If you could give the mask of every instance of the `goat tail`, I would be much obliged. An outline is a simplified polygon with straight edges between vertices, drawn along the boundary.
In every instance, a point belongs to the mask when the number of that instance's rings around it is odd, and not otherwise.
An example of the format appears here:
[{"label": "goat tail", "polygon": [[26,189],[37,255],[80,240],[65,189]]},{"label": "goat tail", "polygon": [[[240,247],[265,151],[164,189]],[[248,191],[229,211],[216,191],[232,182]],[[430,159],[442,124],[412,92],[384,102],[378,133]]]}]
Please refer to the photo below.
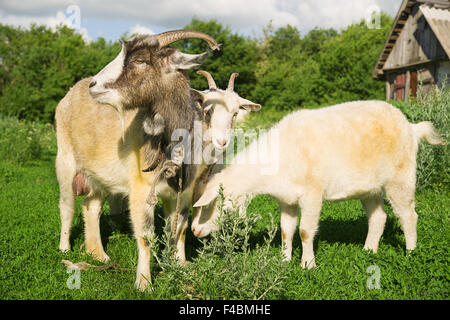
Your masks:
[{"label": "goat tail", "polygon": [[429,121],[426,121],[415,124],[412,124],[413,131],[417,142],[418,144],[421,140],[425,139],[425,141],[432,145],[445,145],[445,141],[444,140],[438,131],[434,128],[433,124]]}]

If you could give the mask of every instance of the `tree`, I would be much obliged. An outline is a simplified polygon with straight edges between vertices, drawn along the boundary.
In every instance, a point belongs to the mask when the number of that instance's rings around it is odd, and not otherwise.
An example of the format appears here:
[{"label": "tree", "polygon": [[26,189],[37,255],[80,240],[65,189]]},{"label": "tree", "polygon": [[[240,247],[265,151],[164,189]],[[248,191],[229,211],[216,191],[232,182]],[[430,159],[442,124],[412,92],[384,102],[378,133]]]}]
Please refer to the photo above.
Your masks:
[{"label": "tree", "polygon": [[384,84],[372,78],[372,70],[391,26],[392,20],[388,15],[381,14],[381,29],[372,29],[368,28],[364,20],[357,24],[353,24],[349,26],[340,34],[325,41],[316,59],[320,65],[320,71],[322,75],[320,85],[325,89],[320,104],[326,104],[335,103],[353,100],[376,99],[384,99]]},{"label": "tree", "polygon": [[[195,18],[184,28],[206,33],[213,37],[221,46],[221,51],[214,51],[210,57],[204,62],[201,68],[211,73],[218,87],[226,89],[230,75],[235,72],[239,73],[239,77],[235,80],[235,91],[243,97],[250,99],[256,83],[256,77],[255,72],[260,54],[256,40],[241,36],[231,31],[228,27],[223,27],[221,24],[214,20],[206,22]],[[189,39],[179,43],[173,44],[182,51],[188,53],[199,53],[205,51],[206,45],[204,41],[197,39]],[[195,71],[190,71],[191,83],[192,88],[201,89],[207,88],[207,83],[204,77],[196,74]]]},{"label": "tree", "polygon": [[40,120],[52,123],[56,106],[66,93],[78,80],[96,73],[120,51],[120,46],[113,44],[106,44],[105,40],[101,38],[94,42],[87,44],[83,41],[82,37],[72,29],[65,26],[59,26],[55,32],[46,27],[33,25],[28,31],[0,25],[0,57],[2,62],[0,76],[1,89],[0,104],[0,112],[31,120]]},{"label": "tree", "polygon": [[259,65],[257,73],[257,85],[254,92],[254,100],[262,103],[265,109],[275,108],[281,110],[290,110],[302,107],[310,107],[315,106],[319,103],[317,97],[321,95],[321,88],[317,86],[320,78],[320,66],[314,58],[320,50],[326,40],[331,37],[335,36],[336,32],[331,29],[315,29],[309,32],[306,36],[302,38],[299,31],[294,27],[288,25],[287,27],[282,27],[273,32],[270,32],[270,25],[266,30],[266,37],[263,41],[264,46],[262,49],[265,54]]},{"label": "tree", "polygon": [[302,37],[296,28],[289,26],[280,28],[273,32],[266,32],[266,38],[263,42],[263,57],[258,66],[257,74],[257,84],[253,94],[254,100],[263,105],[263,110],[274,108],[282,110],[290,110],[302,107],[314,107],[334,104],[346,101],[366,99],[384,99],[384,85],[372,78],[371,71],[388,33],[392,20],[389,16],[382,14],[381,19],[382,29],[369,29],[364,20],[359,23],[351,25],[340,33],[332,29],[321,29],[315,28]]},{"label": "tree", "polygon": [[[220,88],[226,88],[231,74],[238,71],[235,89],[241,96],[263,105],[263,110],[290,110],[307,107],[315,107],[360,99],[384,99],[384,84],[372,78],[372,68],[384,43],[392,21],[389,16],[382,14],[380,29],[369,29],[364,21],[349,26],[342,31],[315,28],[302,36],[297,28],[289,25],[274,30],[271,25],[264,29],[265,38],[260,40],[242,36],[214,20],[204,21],[194,18],[185,28],[199,31],[209,34],[222,44],[221,51],[214,51],[201,68],[210,72]],[[55,31],[42,26],[33,26],[28,30],[0,25],[0,113],[16,116],[22,118],[52,122],[56,105],[73,85],[82,78],[94,75],[120,52],[119,42],[109,43],[101,38],[88,44],[72,29],[62,25]],[[197,39],[189,39],[172,44],[184,52],[197,54],[209,49],[204,41]],[[192,87],[200,90],[208,87],[206,79],[193,71],[189,71]]]}]

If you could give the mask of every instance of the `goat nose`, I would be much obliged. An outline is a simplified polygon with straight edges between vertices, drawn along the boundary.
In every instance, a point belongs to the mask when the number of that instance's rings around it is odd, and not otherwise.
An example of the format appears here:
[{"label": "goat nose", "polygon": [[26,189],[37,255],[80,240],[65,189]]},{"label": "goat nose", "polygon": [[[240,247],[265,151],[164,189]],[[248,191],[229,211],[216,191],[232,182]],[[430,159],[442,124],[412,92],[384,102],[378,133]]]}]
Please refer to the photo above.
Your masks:
[{"label": "goat nose", "polygon": [[89,88],[91,88],[95,86],[96,85],[96,81],[91,81],[89,85]]},{"label": "goat nose", "polygon": [[191,229],[194,235],[197,237],[199,236],[201,229],[200,227],[198,231],[197,228],[194,226],[192,226]]}]

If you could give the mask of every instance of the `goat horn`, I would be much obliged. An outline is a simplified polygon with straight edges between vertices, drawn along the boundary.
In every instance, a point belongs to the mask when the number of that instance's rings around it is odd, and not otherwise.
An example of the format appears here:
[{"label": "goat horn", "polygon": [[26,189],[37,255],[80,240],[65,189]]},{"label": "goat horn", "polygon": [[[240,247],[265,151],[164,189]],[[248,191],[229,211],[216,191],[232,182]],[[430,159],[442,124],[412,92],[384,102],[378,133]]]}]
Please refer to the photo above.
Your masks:
[{"label": "goat horn", "polygon": [[185,39],[196,38],[206,41],[212,50],[220,50],[219,45],[212,37],[204,33],[196,31],[188,30],[174,30],[166,32],[156,35],[159,42],[159,47],[162,48],[170,44],[179,40]]},{"label": "goat horn", "polygon": [[199,70],[198,72],[197,70],[197,74],[205,76],[208,82],[209,89],[217,89],[217,87],[213,78],[209,72],[203,70]]},{"label": "goat horn", "polygon": [[228,85],[227,90],[232,91],[234,91],[234,82],[236,77],[240,75],[237,73],[233,73],[230,77]]}]

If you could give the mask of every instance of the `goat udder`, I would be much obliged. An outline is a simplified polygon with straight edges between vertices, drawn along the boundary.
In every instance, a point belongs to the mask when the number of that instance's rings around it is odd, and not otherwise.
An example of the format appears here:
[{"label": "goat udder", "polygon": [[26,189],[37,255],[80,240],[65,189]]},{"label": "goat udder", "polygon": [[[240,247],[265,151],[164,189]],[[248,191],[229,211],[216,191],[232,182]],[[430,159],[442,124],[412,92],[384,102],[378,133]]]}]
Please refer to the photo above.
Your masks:
[{"label": "goat udder", "polygon": [[85,177],[82,173],[78,173],[74,178],[72,184],[72,189],[75,196],[85,196],[89,194],[90,193],[90,189]]}]

